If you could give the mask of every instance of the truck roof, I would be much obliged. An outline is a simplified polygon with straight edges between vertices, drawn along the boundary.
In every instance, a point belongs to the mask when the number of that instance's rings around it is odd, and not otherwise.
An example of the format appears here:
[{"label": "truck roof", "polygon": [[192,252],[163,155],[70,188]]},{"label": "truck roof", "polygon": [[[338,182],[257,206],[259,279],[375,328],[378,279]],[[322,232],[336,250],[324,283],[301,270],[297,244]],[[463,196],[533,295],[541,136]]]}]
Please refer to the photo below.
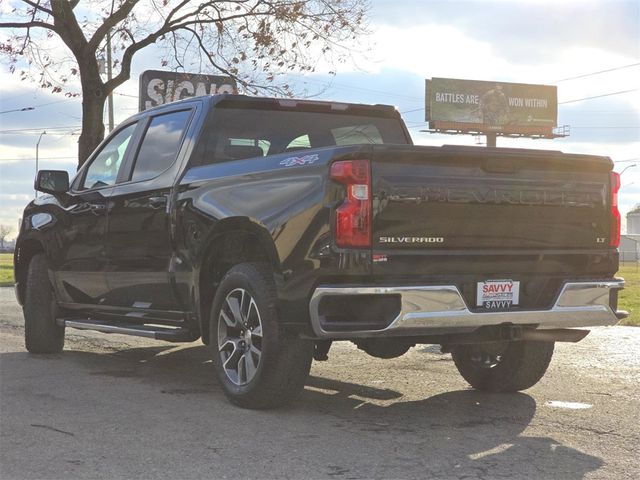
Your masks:
[{"label": "truck roof", "polygon": [[220,94],[191,97],[181,100],[164,104],[151,108],[139,113],[139,115],[182,104],[186,104],[198,100],[204,100],[209,103],[209,107],[238,108],[281,110],[301,109],[306,111],[329,112],[338,113],[342,112],[357,115],[362,115],[391,118],[400,118],[400,114],[394,106],[381,104],[365,104],[342,102],[286,98],[266,97],[230,94]]}]

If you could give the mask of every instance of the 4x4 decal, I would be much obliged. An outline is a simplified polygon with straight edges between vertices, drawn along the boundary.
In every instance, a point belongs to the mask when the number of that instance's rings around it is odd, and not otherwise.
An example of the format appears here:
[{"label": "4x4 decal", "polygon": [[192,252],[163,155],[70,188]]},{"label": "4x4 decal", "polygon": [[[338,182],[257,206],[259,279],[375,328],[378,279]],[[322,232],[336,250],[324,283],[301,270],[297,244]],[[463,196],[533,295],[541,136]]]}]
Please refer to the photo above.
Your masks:
[{"label": "4x4 decal", "polygon": [[283,160],[279,163],[284,166],[290,167],[292,166],[312,164],[318,160],[319,160],[318,154],[312,154],[299,157],[290,157]]}]

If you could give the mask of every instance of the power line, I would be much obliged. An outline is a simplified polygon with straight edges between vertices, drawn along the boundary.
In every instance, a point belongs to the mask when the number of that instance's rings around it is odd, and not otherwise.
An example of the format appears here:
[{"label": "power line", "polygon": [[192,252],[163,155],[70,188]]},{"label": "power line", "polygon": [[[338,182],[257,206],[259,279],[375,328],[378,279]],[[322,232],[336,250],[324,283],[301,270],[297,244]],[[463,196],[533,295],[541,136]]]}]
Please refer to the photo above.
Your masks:
[{"label": "power line", "polygon": [[[0,158],[0,162],[7,161],[20,161],[24,160],[27,161],[31,161],[35,160],[35,157],[22,157],[18,158]],[[77,156],[62,156],[60,157],[39,157],[39,160],[52,160],[73,159],[77,159]]]},{"label": "power line", "polygon": [[425,109],[425,107],[421,107],[423,108],[419,108],[405,111],[400,112],[400,114],[412,113],[413,112],[424,111]]},{"label": "power line", "polygon": [[36,108],[34,107],[22,107],[24,108],[13,109],[11,110],[1,111],[0,114],[3,114],[17,112],[21,112],[33,110]]},{"label": "power line", "polygon": [[322,85],[327,88],[345,89],[356,90],[365,92],[381,94],[383,95],[408,99],[422,100],[422,98],[414,96],[401,94],[398,93],[360,87],[337,83],[330,81],[326,81],[318,80],[299,75],[291,74],[289,75],[301,79],[302,83],[313,83]]},{"label": "power line", "polygon": [[637,88],[633,89],[632,89],[615,92],[587,97],[561,102],[558,103],[559,105],[577,102],[604,97],[622,94],[623,94],[632,92],[640,90]]},{"label": "power line", "polygon": [[[615,92],[592,96],[560,102],[558,102],[559,105],[571,103],[604,97],[617,95],[634,92],[640,90],[640,89],[636,88],[637,89],[632,89]],[[425,110],[424,107],[416,109],[400,112],[402,114],[410,113]]]},{"label": "power line", "polygon": [[64,100],[59,100],[42,104],[26,107],[13,109],[0,112],[0,114],[10,113],[17,112],[31,111],[36,109],[56,104],[67,102],[73,100],[71,99],[62,99]]},{"label": "power line", "polygon": [[71,125],[67,126],[59,126],[43,127],[25,128],[5,130],[0,130],[0,134],[4,134],[27,133],[35,132],[39,134],[42,130],[72,130],[76,129],[81,128],[81,125]]},{"label": "power line", "polygon": [[633,63],[635,64],[630,64],[612,68],[585,74],[583,74],[554,81],[553,83],[558,83],[571,80],[587,77],[618,70],[634,67],[640,65],[640,63]]},{"label": "power line", "polygon": [[573,126],[572,124],[571,129],[639,129],[640,127],[640,126]]},{"label": "power line", "polygon": [[67,99],[59,100],[42,104],[34,106],[34,108],[39,108],[56,104],[67,102],[74,100],[74,98],[69,98]]}]

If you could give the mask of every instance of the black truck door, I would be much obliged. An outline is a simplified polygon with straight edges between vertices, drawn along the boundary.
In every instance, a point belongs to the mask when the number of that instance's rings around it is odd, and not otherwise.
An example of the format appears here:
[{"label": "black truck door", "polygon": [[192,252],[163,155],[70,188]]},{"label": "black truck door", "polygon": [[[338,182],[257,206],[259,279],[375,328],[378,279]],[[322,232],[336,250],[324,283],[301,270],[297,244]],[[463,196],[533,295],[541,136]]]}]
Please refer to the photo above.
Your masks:
[{"label": "black truck door", "polygon": [[175,297],[171,283],[170,267],[174,250],[172,242],[170,211],[170,196],[181,162],[177,160],[185,155],[185,134],[193,113],[193,108],[183,106],[182,109],[158,114],[147,119],[140,146],[131,160],[126,177],[115,186],[109,202],[110,213],[107,254],[109,258],[107,278],[109,293],[107,300],[110,305],[135,310],[143,309],[151,311],[179,311],[183,309]]},{"label": "black truck door", "polygon": [[64,228],[60,228],[56,260],[58,264],[53,266],[56,273],[56,287],[60,300],[66,303],[103,305],[107,291],[106,274],[107,263],[106,242],[108,215],[108,201],[116,181],[119,170],[123,167],[125,158],[129,153],[129,145],[137,126],[135,122],[124,126],[114,133],[104,146],[90,159],[73,184],[65,205]]}]

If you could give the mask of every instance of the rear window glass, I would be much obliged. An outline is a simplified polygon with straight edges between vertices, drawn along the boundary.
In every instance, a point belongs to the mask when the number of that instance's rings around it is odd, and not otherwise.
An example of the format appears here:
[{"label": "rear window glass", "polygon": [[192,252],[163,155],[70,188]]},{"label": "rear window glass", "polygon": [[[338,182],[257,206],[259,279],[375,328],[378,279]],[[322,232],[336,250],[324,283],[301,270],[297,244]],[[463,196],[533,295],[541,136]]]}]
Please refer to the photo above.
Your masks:
[{"label": "rear window glass", "polygon": [[313,148],[358,144],[407,144],[408,140],[401,123],[398,119],[336,113],[329,113],[251,109],[216,108],[207,123],[206,146],[197,160],[198,164],[205,164],[291,152]]},{"label": "rear window glass", "polygon": [[368,144],[366,143],[376,144],[380,144],[384,143],[380,132],[376,126],[372,124],[361,124],[363,125],[358,125],[343,127],[332,129],[332,132],[336,145]]}]

